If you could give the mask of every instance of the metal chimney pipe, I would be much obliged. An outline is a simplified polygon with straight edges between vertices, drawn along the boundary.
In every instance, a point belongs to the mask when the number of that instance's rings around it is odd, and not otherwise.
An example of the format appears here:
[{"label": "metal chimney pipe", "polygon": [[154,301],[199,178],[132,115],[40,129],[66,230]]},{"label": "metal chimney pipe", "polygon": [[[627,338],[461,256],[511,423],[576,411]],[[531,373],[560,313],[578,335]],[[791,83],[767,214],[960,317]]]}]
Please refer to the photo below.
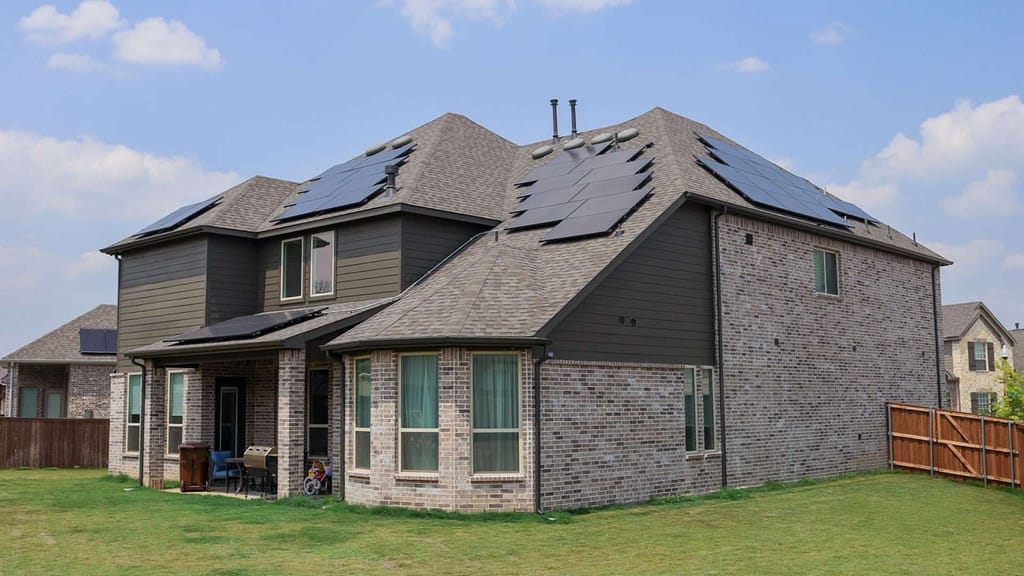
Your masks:
[{"label": "metal chimney pipe", "polygon": [[550,102],[552,109],[552,115],[553,131],[552,142],[557,143],[559,138],[558,131],[557,109],[558,103],[558,99],[551,99]]},{"label": "metal chimney pipe", "polygon": [[569,100],[571,115],[571,137],[576,139],[577,135],[576,112],[576,107],[577,99],[571,99]]},{"label": "metal chimney pipe", "polygon": [[398,164],[387,164],[384,169],[386,177],[386,193],[389,197],[394,194],[396,190],[396,178],[398,170]]}]

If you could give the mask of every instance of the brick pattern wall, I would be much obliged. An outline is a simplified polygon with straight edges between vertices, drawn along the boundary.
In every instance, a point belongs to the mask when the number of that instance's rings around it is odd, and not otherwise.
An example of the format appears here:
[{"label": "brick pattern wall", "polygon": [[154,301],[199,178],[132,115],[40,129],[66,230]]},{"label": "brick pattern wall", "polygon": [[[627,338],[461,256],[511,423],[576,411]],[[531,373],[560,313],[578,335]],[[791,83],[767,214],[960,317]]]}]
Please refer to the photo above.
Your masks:
[{"label": "brick pattern wall", "polygon": [[144,453],[143,482],[145,486],[162,490],[166,471],[166,441],[167,385],[166,370],[154,367],[152,361],[146,361],[146,376],[143,384],[145,391],[143,403]]},{"label": "brick pattern wall", "polygon": [[304,350],[281,350],[278,356],[278,413],[279,417],[278,434],[278,497],[286,497],[302,494],[302,483],[305,476],[305,412],[306,370]]},{"label": "brick pattern wall", "polygon": [[[519,474],[486,476],[472,474],[470,402],[470,351],[463,348],[445,348],[438,351],[439,441],[439,471],[435,474],[403,473],[399,470],[398,451],[398,353],[390,350],[376,350],[372,356],[371,469],[367,472],[353,470],[354,450],[352,439],[354,392],[347,386],[344,398],[346,440],[344,448],[346,466],[345,495],[349,502],[370,505],[384,505],[466,511],[496,510],[513,511],[529,511],[533,509],[533,438],[532,365],[528,351],[518,351],[520,359],[521,405],[520,411],[521,469]],[[354,357],[345,357],[346,382],[354,382]]]},{"label": "brick pattern wall", "polygon": [[[934,328],[931,264],[734,215],[721,217],[724,370],[729,485],[743,486],[876,468],[886,465],[885,401],[935,406],[938,395],[935,362],[939,353]],[[839,297],[814,293],[813,249],[829,249],[839,253]],[[746,233],[753,234],[753,245],[745,244]],[[887,234],[883,226],[876,233]]]},{"label": "brick pattern wall", "polygon": [[48,364],[16,364],[14,375],[14,389],[12,411],[12,415],[16,417],[20,416],[20,391],[24,388],[35,388],[37,392],[36,399],[36,412],[33,417],[44,417],[45,411],[46,393],[50,391],[56,391],[64,394],[65,406],[67,400],[68,366],[62,364],[58,365]]},{"label": "brick pattern wall", "polygon": [[71,364],[68,382],[66,417],[71,418],[87,418],[91,412],[91,417],[101,419],[108,418],[110,398],[110,375],[113,370],[113,365],[101,365]]},{"label": "brick pattern wall", "polygon": [[[996,380],[999,374],[998,368],[994,366],[994,371],[971,371],[970,366],[971,343],[977,341],[993,343],[995,364],[1000,357],[1001,345],[1001,336],[992,330],[983,321],[976,321],[959,341],[952,342],[952,350],[950,371],[959,377],[959,410],[966,412],[971,412],[971,393],[996,392],[1001,400],[1005,391],[1004,387]],[[1013,353],[1006,360],[1013,366]]]},{"label": "brick pattern wall", "polygon": [[110,420],[109,429],[109,438],[108,469],[111,474],[126,474],[134,477],[138,475],[138,456],[125,454],[127,397],[127,391],[128,373],[119,373],[110,374],[110,394],[108,415]]},{"label": "brick pattern wall", "polygon": [[[685,444],[684,365],[607,363],[555,360],[543,363],[541,370],[542,411],[542,505],[544,509],[575,508],[615,503],[637,502],[678,493],[707,493],[720,487],[720,452],[703,450],[701,399],[697,396],[697,450],[687,453]],[[697,392],[702,370],[695,366]]]}]

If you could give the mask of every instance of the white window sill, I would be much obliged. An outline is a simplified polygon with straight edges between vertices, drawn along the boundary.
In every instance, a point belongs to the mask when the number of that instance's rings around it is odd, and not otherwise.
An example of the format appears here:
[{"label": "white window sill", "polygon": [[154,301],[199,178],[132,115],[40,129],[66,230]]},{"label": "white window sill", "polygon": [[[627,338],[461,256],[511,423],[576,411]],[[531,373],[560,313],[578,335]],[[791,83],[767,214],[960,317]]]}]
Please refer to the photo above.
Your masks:
[{"label": "white window sill", "polygon": [[712,451],[702,452],[696,452],[687,454],[686,459],[687,461],[698,460],[702,460],[721,459],[721,452],[716,450]]},{"label": "white window sill", "polygon": [[371,474],[371,470],[361,469],[355,469],[347,472],[348,477],[365,479],[369,479]]},{"label": "white window sill", "polygon": [[395,480],[400,481],[434,482],[439,482],[439,473],[421,472],[401,472],[395,475]]},{"label": "white window sill", "polygon": [[492,483],[515,482],[521,482],[525,481],[525,475],[518,473],[479,473],[471,476],[470,480],[474,483]]}]

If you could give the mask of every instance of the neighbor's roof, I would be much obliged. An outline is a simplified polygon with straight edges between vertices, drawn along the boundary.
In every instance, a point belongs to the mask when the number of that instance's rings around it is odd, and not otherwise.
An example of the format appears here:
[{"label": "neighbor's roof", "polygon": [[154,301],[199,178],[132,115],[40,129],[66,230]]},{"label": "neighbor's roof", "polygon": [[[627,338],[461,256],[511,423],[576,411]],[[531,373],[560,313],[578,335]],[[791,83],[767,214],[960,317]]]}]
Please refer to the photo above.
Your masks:
[{"label": "neighbor's roof", "polygon": [[20,348],[0,360],[4,362],[35,363],[104,364],[115,364],[116,355],[90,354],[81,354],[79,330],[83,328],[94,329],[117,329],[117,307],[113,305],[100,305],[95,308]]},{"label": "neighbor's roof", "polygon": [[[687,199],[742,208],[745,213],[824,232],[855,242],[860,242],[932,262],[947,263],[942,257],[885,225],[854,224],[848,231],[814,224],[755,207],[695,162],[694,157],[708,155],[705,148],[695,135],[701,133],[728,140],[713,129],[658,107],[626,122],[580,134],[585,140],[600,132],[615,132],[628,128],[638,128],[640,136],[621,145],[624,149],[650,143],[654,145],[643,154],[654,158],[650,183],[655,193],[619,226],[620,234],[556,243],[540,243],[548,228],[485,235],[421,283],[406,291],[397,302],[329,343],[327,348],[350,349],[390,345],[402,340],[421,341],[431,339],[453,341],[502,337],[510,339],[543,339],[563,311],[597,282],[603,272],[637,245]],[[550,158],[532,159],[531,150],[545,141],[516,148],[511,172],[505,182],[501,218],[507,223],[518,192],[513,182],[535,167],[546,163]],[[476,168],[487,172],[486,164]]]},{"label": "neighbor's roof", "polygon": [[942,305],[943,325],[943,333],[944,339],[961,339],[978,319],[983,319],[995,330],[1008,339],[1011,346],[1015,343],[1015,338],[981,301]]}]

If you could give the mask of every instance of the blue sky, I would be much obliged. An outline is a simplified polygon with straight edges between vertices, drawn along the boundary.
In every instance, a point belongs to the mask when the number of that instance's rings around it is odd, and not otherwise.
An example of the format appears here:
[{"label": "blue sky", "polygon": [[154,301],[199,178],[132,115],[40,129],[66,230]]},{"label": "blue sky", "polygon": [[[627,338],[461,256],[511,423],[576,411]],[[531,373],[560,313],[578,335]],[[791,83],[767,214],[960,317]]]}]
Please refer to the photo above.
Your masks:
[{"label": "blue sky", "polygon": [[1018,288],[1024,281],[1024,107],[1019,55],[1024,54],[1024,3],[990,1],[978,6],[951,3],[831,2],[709,2],[633,0],[396,0],[388,2],[135,2],[92,0],[50,3],[11,1],[0,4],[0,215],[0,355],[9,352],[99,303],[116,302],[116,266],[95,250],[134,232],[177,206],[204,198],[254,174],[301,180],[448,111],[460,113],[520,144],[550,136],[549,98],[578,98],[581,130],[618,122],[658,106],[698,120],[856,204],[957,262],[942,272],[945,303],[983,299],[1005,324],[1024,323],[1024,301]]}]

